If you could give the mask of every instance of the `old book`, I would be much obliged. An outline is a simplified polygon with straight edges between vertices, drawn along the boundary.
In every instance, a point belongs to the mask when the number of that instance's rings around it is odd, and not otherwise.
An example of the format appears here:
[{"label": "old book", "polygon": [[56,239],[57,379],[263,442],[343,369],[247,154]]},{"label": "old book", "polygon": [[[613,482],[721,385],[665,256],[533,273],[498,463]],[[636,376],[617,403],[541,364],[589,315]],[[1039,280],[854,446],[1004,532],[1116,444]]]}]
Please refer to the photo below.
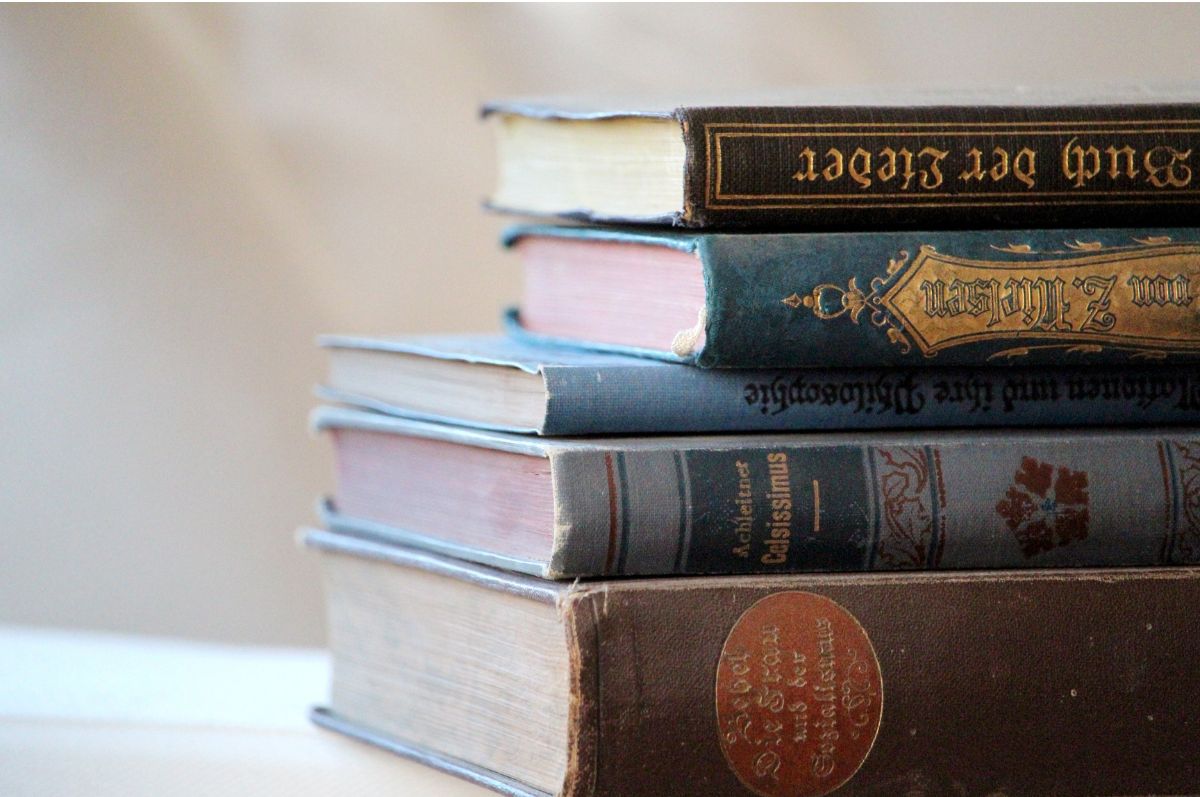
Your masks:
[{"label": "old book", "polygon": [[318,393],[323,398],[399,416],[521,433],[569,435],[982,426],[1200,425],[1200,367],[1124,366],[973,368],[840,369],[751,371],[695,368],[662,360],[527,343],[497,335],[443,335],[388,338],[325,336],[320,341],[330,354],[329,377]]},{"label": "old book", "polygon": [[511,318],[514,333],[538,340],[667,359],[709,367],[765,368],[1043,363],[1052,365],[1150,361],[1183,362],[1200,360],[1200,321],[1195,302],[1200,279],[1200,228],[935,231],[897,233],[727,234],[552,226],[511,228],[504,240],[522,259],[525,282],[520,315]]},{"label": "old book", "polygon": [[548,582],[317,530],[306,539],[320,554],[327,585],[333,672],[330,706],[313,714],[318,723],[512,795],[594,797],[897,795],[1191,795],[1200,781],[1200,724],[1194,720],[1200,685],[1195,669],[1200,652],[1194,609],[1200,601],[1200,568],[840,575]]},{"label": "old book", "polygon": [[1200,436],[1195,429],[1029,431],[1025,430],[824,433],[622,438],[541,438],[428,423],[343,408],[321,408],[313,423],[333,435],[338,475],[331,525],[340,529],[552,578],[711,573],[1127,565],[1200,563]]},{"label": "old book", "polygon": [[860,229],[1189,223],[1200,203],[1200,91],[1115,91],[1096,97],[1044,91],[924,93],[868,91],[810,92],[756,104],[748,98],[726,103],[499,102],[483,108],[495,124],[499,169],[492,205],[522,213],[570,216],[603,221],[657,223],[716,228]]}]

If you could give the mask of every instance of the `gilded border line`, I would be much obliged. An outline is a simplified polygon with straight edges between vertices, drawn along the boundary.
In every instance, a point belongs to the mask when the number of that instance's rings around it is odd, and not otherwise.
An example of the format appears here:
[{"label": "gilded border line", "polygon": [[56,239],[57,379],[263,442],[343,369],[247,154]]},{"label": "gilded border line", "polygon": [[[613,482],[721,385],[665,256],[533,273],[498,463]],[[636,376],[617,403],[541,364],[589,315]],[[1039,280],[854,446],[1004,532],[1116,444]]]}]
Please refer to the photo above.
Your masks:
[{"label": "gilded border line", "polygon": [[[821,132],[817,134],[824,138],[862,136],[923,135],[947,135],[954,136],[977,135],[996,135],[1008,133],[1018,133],[1029,136],[1039,135],[1043,136],[1058,135],[1087,134],[1143,133],[1147,134],[1168,133],[1192,133],[1200,131],[1194,122],[1189,126],[1176,129],[1159,128],[1151,129],[1096,129],[1030,130],[1026,131],[1010,130],[922,130],[890,129],[878,131],[849,130],[845,132]],[[794,137],[805,135],[807,131],[801,130],[794,132],[754,132],[720,131],[710,134],[717,138]]]},{"label": "gilded border line", "polygon": [[[1056,201],[968,201],[979,195],[967,196],[961,201],[923,202],[881,202],[844,204],[828,203],[801,203],[789,204],[781,203],[756,205],[736,204],[727,205],[707,204],[707,208],[727,210],[776,209],[782,208],[815,209],[842,208],[851,209],[862,208],[917,207],[931,208],[1004,206],[1008,207],[1031,206],[1075,206],[1105,204],[1123,205],[1138,204],[1197,204],[1196,194],[1190,193],[1186,196],[1163,197],[1128,195],[1123,199],[1119,198],[1105,199],[1101,197],[1093,198],[1081,198]],[[939,197],[945,201],[948,197]]]},{"label": "gilded border line", "polygon": [[999,121],[994,122],[980,121],[966,121],[962,122],[940,121],[927,122],[913,121],[864,123],[830,122],[826,123],[810,122],[799,123],[795,122],[770,123],[766,122],[710,122],[703,124],[706,130],[711,127],[728,127],[732,128],[751,127],[769,128],[784,127],[807,128],[847,127],[854,126],[862,128],[902,126],[919,127],[1006,127],[1039,126],[1046,127],[1080,125],[1119,125],[1130,126],[1161,125],[1186,125],[1197,124],[1197,119],[1144,119],[1108,120]]},{"label": "gilded border line", "polygon": [[[706,208],[724,210],[786,209],[925,207],[929,208],[1052,205],[1126,204],[1148,201],[1177,204],[1194,202],[1193,197],[1200,197],[1200,189],[1168,189],[1093,190],[1081,196],[1070,191],[982,192],[955,195],[943,193],[886,195],[840,194],[727,194],[721,192],[723,177],[723,138],[795,138],[814,133],[824,138],[863,136],[936,135],[951,137],[1004,135],[1157,134],[1200,134],[1200,119],[1175,120],[1086,121],[1066,120],[1051,122],[912,122],[847,124],[843,123],[704,123],[706,168],[705,201]],[[1013,201],[1007,197],[1042,198],[1038,201]],[[846,132],[825,132],[822,128],[843,128]],[[729,131],[722,128],[756,128],[750,131]],[[1127,129],[1105,129],[1113,125],[1128,125]],[[1022,126],[1050,128],[1045,130],[1026,130]],[[790,128],[787,132],[760,128]],[[918,127],[939,128],[926,130],[905,130]],[[993,126],[1000,129],[991,130],[971,129]],[[1149,125],[1173,125],[1164,128]],[[966,129],[944,129],[958,126]],[[756,200],[761,204],[746,204]]]},{"label": "gilded border line", "polygon": [[[1193,337],[1172,338],[1131,333],[1030,330],[1006,330],[1004,338],[1018,340],[1047,340],[1068,343],[1109,343],[1117,345],[1137,345],[1171,351],[1195,351],[1200,349],[1200,339]],[[1073,258],[1026,262],[1016,261],[1003,263],[1002,270],[1037,272],[1050,269],[1065,271],[1099,266],[1135,264],[1139,261],[1156,260],[1164,256],[1196,255],[1200,247],[1193,243],[1178,243],[1151,250],[1110,252]],[[918,341],[918,345],[926,356],[960,345],[995,339],[995,334],[984,331],[972,331],[949,336],[934,344],[922,333],[920,327],[896,307],[895,298],[906,291],[919,274],[918,259],[887,290],[881,301],[888,311],[901,320],[904,331]],[[967,270],[987,271],[996,268],[998,264],[936,252],[936,262],[945,263]]]}]

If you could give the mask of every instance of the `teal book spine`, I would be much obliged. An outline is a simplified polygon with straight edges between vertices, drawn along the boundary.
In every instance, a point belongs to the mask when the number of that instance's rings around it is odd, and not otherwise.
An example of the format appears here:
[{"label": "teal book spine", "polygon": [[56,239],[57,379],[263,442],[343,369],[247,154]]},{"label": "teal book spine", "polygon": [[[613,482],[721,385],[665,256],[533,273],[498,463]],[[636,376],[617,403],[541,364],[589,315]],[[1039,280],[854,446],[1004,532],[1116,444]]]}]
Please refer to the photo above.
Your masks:
[{"label": "teal book spine", "polygon": [[[703,333],[686,349],[645,350],[577,340],[556,342],[684,362],[707,368],[771,368],[1108,364],[1200,361],[1200,228],[1013,230],[788,234],[766,233],[714,234],[543,226],[515,228],[505,238],[510,243],[534,234],[669,247],[695,253],[702,267],[706,296]],[[511,326],[519,336],[536,338],[513,317]]]}]

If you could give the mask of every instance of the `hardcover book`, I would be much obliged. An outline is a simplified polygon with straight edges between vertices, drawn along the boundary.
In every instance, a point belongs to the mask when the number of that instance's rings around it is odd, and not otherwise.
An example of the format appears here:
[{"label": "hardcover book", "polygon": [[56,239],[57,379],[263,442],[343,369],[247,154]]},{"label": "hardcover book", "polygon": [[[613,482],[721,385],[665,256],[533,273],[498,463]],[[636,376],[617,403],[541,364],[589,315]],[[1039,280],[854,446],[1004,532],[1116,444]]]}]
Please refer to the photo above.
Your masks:
[{"label": "hardcover book", "polygon": [[1127,362],[1194,362],[1200,358],[1200,315],[1195,295],[1200,282],[1200,228],[939,231],[875,233],[724,234],[559,226],[525,226],[511,229],[504,239],[522,258],[525,280],[520,313],[509,318],[513,332],[529,339],[673,360],[706,367],[773,368],[820,367],[971,366],[1025,363],[1058,365]]},{"label": "hardcover book", "polygon": [[492,206],[523,213],[569,216],[609,222],[673,224],[707,228],[873,229],[1189,223],[1200,203],[1200,95],[1196,91],[1156,92],[1142,90],[1076,98],[1062,92],[966,92],[954,93],[814,92],[761,104],[650,105],[596,102],[497,102],[483,108],[494,121],[500,170]]},{"label": "hardcover book", "polygon": [[329,378],[317,392],[323,398],[399,416],[520,433],[567,435],[998,426],[1200,425],[1200,368],[1145,365],[1060,367],[765,370],[700,369],[655,359],[525,343],[510,337],[490,335],[444,335],[383,338],[324,336],[320,341],[330,354]]},{"label": "hardcover book", "polygon": [[313,424],[333,435],[339,480],[328,525],[359,536],[396,542],[548,578],[719,573],[1177,564],[1200,563],[1200,436],[1195,429],[825,433],[623,438],[540,438],[420,422],[350,409],[321,408]]},{"label": "hardcover book", "polygon": [[327,532],[310,532],[307,543],[319,552],[327,586],[333,671],[330,705],[312,715],[317,723],[517,797],[663,797],[699,795],[793,797],[917,794],[1112,795],[1193,793],[1200,778],[1197,662],[1200,649],[1193,608],[1200,602],[1200,568],[736,577],[553,583]]}]

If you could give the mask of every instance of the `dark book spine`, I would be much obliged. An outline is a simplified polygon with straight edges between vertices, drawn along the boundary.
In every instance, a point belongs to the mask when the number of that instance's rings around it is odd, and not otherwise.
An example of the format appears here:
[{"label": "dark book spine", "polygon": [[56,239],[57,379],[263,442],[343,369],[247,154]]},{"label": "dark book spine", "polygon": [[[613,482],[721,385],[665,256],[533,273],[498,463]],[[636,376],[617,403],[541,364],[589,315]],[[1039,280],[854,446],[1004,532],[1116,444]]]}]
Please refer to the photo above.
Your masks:
[{"label": "dark book spine", "polygon": [[1200,442],[1184,434],[1058,434],[925,435],[886,443],[839,442],[766,445],[745,437],[735,442],[701,441],[691,448],[639,447],[602,450],[552,450],[551,457],[556,499],[556,549],[548,571],[555,577],[619,575],[1093,566],[1200,563]]},{"label": "dark book spine", "polygon": [[1189,104],[1148,104],[1144,105],[1037,107],[933,107],[691,108],[679,110],[687,148],[684,225],[713,228],[872,229],[1144,224],[1189,223],[1200,203],[1200,106]]},{"label": "dark book spine", "polygon": [[708,291],[705,341],[698,352],[678,352],[705,367],[768,368],[1044,363],[1051,364],[1200,360],[1200,316],[1195,294],[1200,281],[1200,232],[1195,228],[1091,229],[787,235],[704,234],[698,242]]},{"label": "dark book spine", "polygon": [[548,397],[544,435],[570,435],[858,429],[1026,426],[1200,425],[1200,366],[1167,368],[1160,366],[1092,367],[930,368],[750,371],[673,366],[647,367],[545,366]]},{"label": "dark book spine", "polygon": [[662,580],[582,586],[568,604],[580,665],[576,705],[577,750],[564,794],[594,797],[641,795],[757,795],[761,797],[901,795],[1006,795],[1193,794],[1200,779],[1200,724],[1194,720],[1200,685],[1194,669],[1200,652],[1194,609],[1200,599],[1200,580],[1193,569],[1077,572]]}]

